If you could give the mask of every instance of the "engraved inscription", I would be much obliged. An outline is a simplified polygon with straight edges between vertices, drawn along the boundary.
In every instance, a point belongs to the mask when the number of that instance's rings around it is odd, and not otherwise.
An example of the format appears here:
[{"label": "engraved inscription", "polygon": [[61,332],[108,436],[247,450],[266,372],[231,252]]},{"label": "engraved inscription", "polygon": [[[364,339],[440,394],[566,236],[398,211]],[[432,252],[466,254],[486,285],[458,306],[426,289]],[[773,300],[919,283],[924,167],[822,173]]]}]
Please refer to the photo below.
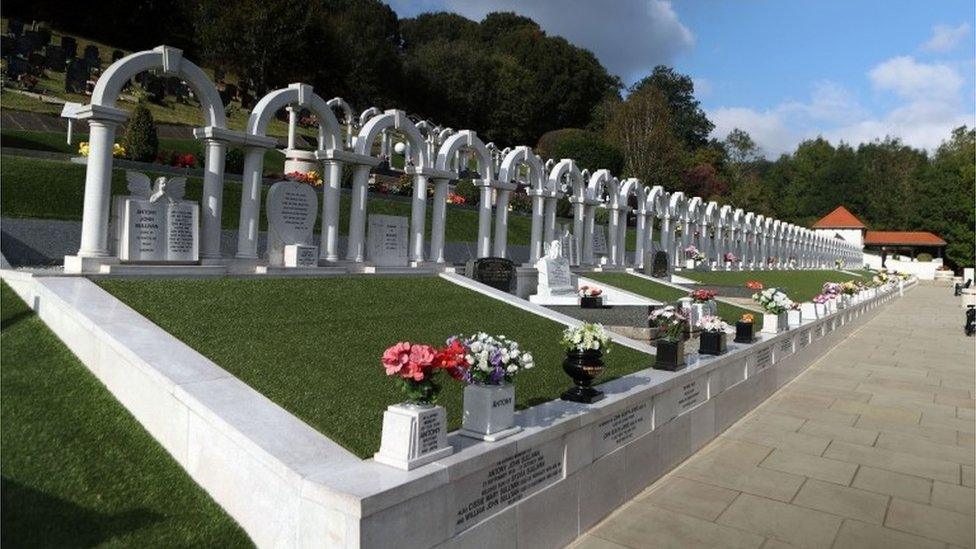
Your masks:
[{"label": "engraved inscription", "polygon": [[760,371],[772,365],[773,363],[772,351],[772,347],[770,346],[757,352],[756,357],[756,365],[755,367],[756,371]]},{"label": "engraved inscription", "polygon": [[705,393],[705,385],[701,382],[704,378],[700,378],[683,385],[680,390],[678,404],[678,411],[679,415],[688,411],[707,400]]},{"label": "engraved inscription", "polygon": [[645,401],[618,412],[599,422],[594,432],[594,456],[598,457],[606,454],[616,449],[630,441],[643,435],[650,431],[651,427],[650,415],[652,408],[649,401]]},{"label": "engraved inscription", "polygon": [[421,455],[434,451],[438,449],[438,441],[439,435],[444,428],[441,421],[441,415],[432,413],[421,417],[419,428],[420,450]]}]

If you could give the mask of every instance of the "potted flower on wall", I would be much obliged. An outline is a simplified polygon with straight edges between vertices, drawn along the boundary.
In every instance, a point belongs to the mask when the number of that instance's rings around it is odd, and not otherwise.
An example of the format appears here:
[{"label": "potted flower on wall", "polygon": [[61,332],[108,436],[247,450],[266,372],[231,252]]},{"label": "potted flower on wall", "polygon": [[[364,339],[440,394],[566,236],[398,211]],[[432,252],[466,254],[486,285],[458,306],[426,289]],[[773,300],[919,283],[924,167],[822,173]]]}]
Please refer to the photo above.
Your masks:
[{"label": "potted flower on wall", "polygon": [[684,352],[684,336],[688,326],[687,313],[683,310],[677,309],[673,305],[654,310],[650,315],[651,323],[657,326],[663,330],[663,335],[657,341],[657,350],[654,368],[672,371],[676,371],[685,365]]},{"label": "potted flower on wall", "polygon": [[518,343],[502,335],[492,336],[482,331],[469,337],[460,335],[450,338],[444,350],[446,364],[455,364],[450,370],[451,376],[468,384],[464,390],[464,411],[461,434],[473,438],[490,441],[495,441],[519,432],[522,428],[514,426],[515,378],[519,374],[534,367],[534,361],[531,353],[522,350]]},{"label": "potted flower on wall", "polygon": [[834,282],[826,282],[822,287],[821,295],[827,297],[826,306],[826,313],[835,313],[838,307],[838,302],[843,291],[841,284]]},{"label": "potted flower on wall", "polygon": [[578,294],[580,299],[580,308],[602,308],[604,305],[604,298],[602,289],[592,286],[584,285],[579,288]]},{"label": "potted flower on wall", "polygon": [[793,302],[789,309],[787,310],[788,326],[798,326],[802,324],[803,320],[803,315],[801,306],[799,303]]},{"label": "potted flower on wall", "polygon": [[724,259],[728,268],[731,269],[736,267],[740,260],[736,255],[731,252],[726,252],[724,255]]},{"label": "potted flower on wall", "polygon": [[858,291],[858,286],[852,281],[848,281],[841,284],[841,299],[838,304],[838,308],[843,309],[848,308],[851,306]]},{"label": "potted flower on wall", "polygon": [[745,343],[750,344],[755,341],[754,330],[754,315],[745,312],[737,322],[734,341],[737,343]]},{"label": "potted flower on wall", "polygon": [[686,260],[686,268],[691,269],[697,269],[700,264],[703,264],[706,258],[704,254],[694,245],[690,245],[684,249]]},{"label": "potted flower on wall", "polygon": [[787,311],[793,307],[794,303],[789,298],[786,293],[777,288],[769,288],[752,295],[753,300],[757,302],[764,310],[764,318],[762,331],[766,333],[776,333],[787,330],[789,326],[788,315]]},{"label": "potted flower on wall", "polygon": [[697,319],[707,314],[713,315],[717,314],[717,302],[714,300],[717,295],[717,291],[708,289],[699,289],[691,292],[688,296],[692,298],[692,308],[697,308]]},{"label": "potted flower on wall", "polygon": [[700,354],[716,355],[720,355],[725,353],[727,349],[727,334],[732,333],[733,329],[719,317],[714,315],[705,315],[698,322],[698,326],[701,331],[699,351]]},{"label": "potted flower on wall", "polygon": [[812,299],[814,316],[818,318],[824,318],[829,312],[828,306],[833,302],[833,298],[831,295],[820,293]]},{"label": "potted flower on wall", "polygon": [[570,401],[585,403],[592,403],[600,400],[605,396],[602,392],[592,387],[593,381],[602,374],[605,369],[605,365],[602,359],[604,355],[609,353],[611,349],[610,335],[601,324],[593,323],[584,323],[579,326],[567,328],[563,333],[561,342],[566,351],[566,358],[563,363],[563,369],[573,380],[575,385],[563,393],[561,399]]},{"label": "potted flower on wall", "polygon": [[447,424],[445,408],[435,405],[440,389],[437,379],[440,371],[457,367],[459,358],[456,354],[452,361],[439,350],[429,345],[407,342],[398,342],[383,352],[381,361],[387,375],[394,378],[407,398],[405,402],[389,406],[384,413],[381,447],[374,458],[377,462],[408,470],[452,454],[453,448],[446,443]]}]

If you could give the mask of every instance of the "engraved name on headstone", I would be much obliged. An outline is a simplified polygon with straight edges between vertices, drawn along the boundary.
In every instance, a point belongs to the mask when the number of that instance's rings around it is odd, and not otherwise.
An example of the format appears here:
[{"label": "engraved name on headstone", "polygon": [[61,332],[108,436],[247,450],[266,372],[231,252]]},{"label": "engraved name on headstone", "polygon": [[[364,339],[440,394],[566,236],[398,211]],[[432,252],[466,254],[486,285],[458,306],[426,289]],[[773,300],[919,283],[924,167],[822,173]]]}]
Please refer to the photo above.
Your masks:
[{"label": "engraved name on headstone", "polygon": [[615,413],[599,422],[593,432],[594,459],[598,458],[651,431],[652,427],[652,412],[653,408],[650,401],[645,401]]},{"label": "engraved name on headstone", "polygon": [[781,341],[779,345],[779,352],[778,356],[781,358],[784,358],[790,355],[794,352],[794,336],[788,336]]},{"label": "engraved name on headstone", "polygon": [[549,245],[546,255],[539,259],[535,265],[538,271],[538,277],[537,294],[542,296],[555,295],[572,295],[576,293],[576,288],[572,281],[572,276],[569,261],[562,254],[561,245],[558,240],[554,240]]},{"label": "engraved name on headstone", "polygon": [[597,256],[605,256],[609,254],[607,235],[607,225],[594,225],[593,246],[593,253]]},{"label": "engraved name on headstone", "polygon": [[678,397],[678,414],[679,416],[693,409],[707,400],[707,389],[705,375],[682,385]]},{"label": "engraved name on headstone", "polygon": [[772,346],[767,346],[756,353],[755,370],[758,372],[772,365],[773,363],[773,351]]},{"label": "engraved name on headstone", "polygon": [[185,178],[157,178],[154,188],[147,175],[136,172],[126,172],[127,184],[131,195],[114,197],[115,241],[119,259],[124,262],[148,262],[193,263],[198,260],[199,205],[193,202],[183,200]]},{"label": "engraved name on headstone", "polygon": [[268,257],[270,265],[284,266],[284,246],[293,244],[312,245],[313,230],[317,216],[318,202],[315,190],[308,184],[295,181],[278,181],[268,191],[266,209],[269,229],[268,242]]},{"label": "engraved name on headstone", "polygon": [[378,266],[408,266],[408,231],[409,221],[407,217],[380,215],[369,215],[368,220],[367,249],[367,260]]},{"label": "engraved name on headstone", "polygon": [[497,289],[510,293],[514,293],[516,286],[516,270],[514,262],[505,258],[495,257],[487,257],[467,261],[464,275],[477,281]]},{"label": "engraved name on headstone", "polygon": [[519,501],[535,492],[560,480],[564,477],[563,447],[557,439],[540,447],[527,449],[500,460],[485,468],[462,479],[457,483],[454,494],[455,510],[455,533],[460,532],[479,522],[485,515],[497,512]]},{"label": "engraved name on headstone", "polygon": [[810,343],[811,339],[811,329],[807,329],[802,331],[797,338],[798,344],[799,349],[803,349]]}]

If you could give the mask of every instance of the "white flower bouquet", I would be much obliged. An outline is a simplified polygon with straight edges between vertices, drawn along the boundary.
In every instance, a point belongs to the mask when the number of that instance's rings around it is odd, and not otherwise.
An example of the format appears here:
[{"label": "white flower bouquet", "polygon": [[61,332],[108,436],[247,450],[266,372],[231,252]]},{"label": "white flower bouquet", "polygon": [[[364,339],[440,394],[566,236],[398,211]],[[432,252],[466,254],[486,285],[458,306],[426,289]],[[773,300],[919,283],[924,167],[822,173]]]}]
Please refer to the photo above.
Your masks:
[{"label": "white flower bouquet", "polygon": [[760,292],[753,294],[752,299],[758,303],[768,314],[779,314],[785,312],[794,307],[794,302],[789,298],[785,292],[777,288],[769,288]]},{"label": "white flower bouquet", "polygon": [[610,335],[602,325],[597,323],[584,323],[577,327],[571,327],[564,330],[561,342],[568,352],[600,351],[604,354],[609,353],[611,348],[610,339]]},{"label": "white flower bouquet", "polygon": [[734,329],[727,323],[718,316],[710,315],[704,315],[697,323],[697,327],[705,332],[716,332],[733,333]]},{"label": "white flower bouquet", "polygon": [[460,342],[464,349],[464,362],[458,370],[458,378],[469,383],[475,382],[492,385],[496,385],[505,382],[513,382],[515,376],[521,372],[534,367],[534,360],[531,353],[522,350],[517,342],[509,339],[504,335],[492,336],[483,332],[479,332],[469,337],[457,336],[451,339]]}]

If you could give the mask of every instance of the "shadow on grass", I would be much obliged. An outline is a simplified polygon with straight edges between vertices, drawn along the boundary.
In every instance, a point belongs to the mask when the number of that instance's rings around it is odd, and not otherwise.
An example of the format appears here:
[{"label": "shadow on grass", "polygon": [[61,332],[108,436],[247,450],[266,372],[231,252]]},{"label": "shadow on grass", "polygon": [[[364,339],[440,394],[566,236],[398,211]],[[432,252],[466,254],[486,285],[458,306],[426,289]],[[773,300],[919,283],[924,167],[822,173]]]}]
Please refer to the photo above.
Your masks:
[{"label": "shadow on grass", "polygon": [[24,310],[9,316],[5,316],[1,322],[0,320],[0,331],[6,330],[16,324],[31,317],[34,311],[28,310]]},{"label": "shadow on grass", "polygon": [[0,543],[5,547],[92,547],[112,540],[129,532],[141,529],[163,519],[161,515],[145,509],[134,509],[116,513],[106,513],[84,508],[74,503],[45,493],[3,476],[0,480],[0,492],[2,496],[2,533]]}]

